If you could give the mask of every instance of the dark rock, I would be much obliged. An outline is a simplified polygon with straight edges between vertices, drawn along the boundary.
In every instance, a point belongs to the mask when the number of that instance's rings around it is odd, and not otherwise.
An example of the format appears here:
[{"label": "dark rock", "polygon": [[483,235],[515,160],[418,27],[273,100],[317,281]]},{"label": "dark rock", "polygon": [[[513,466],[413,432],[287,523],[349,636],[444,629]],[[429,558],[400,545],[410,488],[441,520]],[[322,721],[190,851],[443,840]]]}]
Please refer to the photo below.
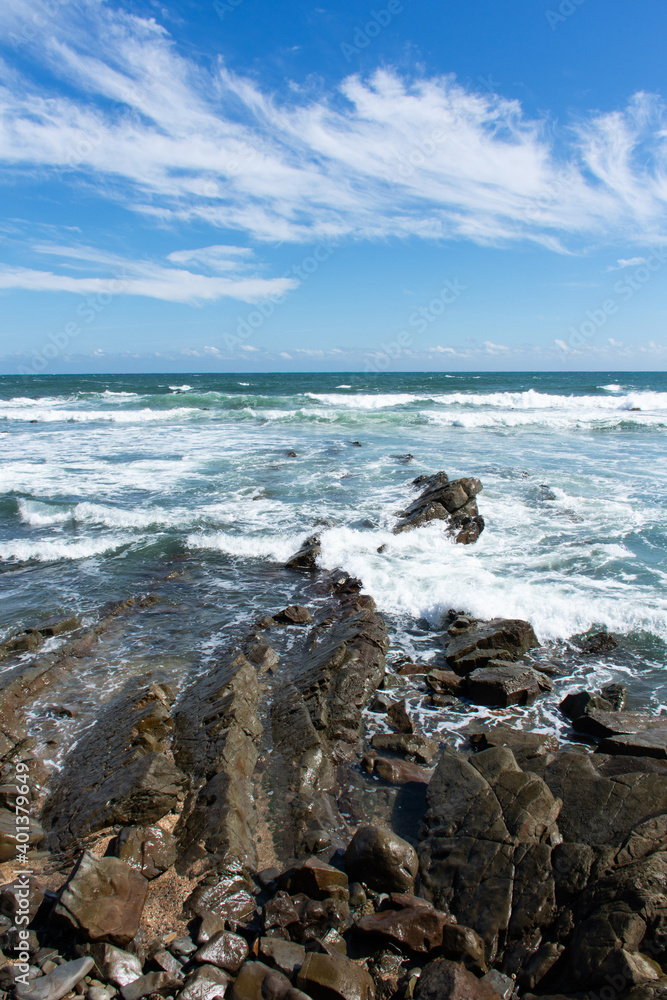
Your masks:
[{"label": "dark rock", "polygon": [[303,893],[312,899],[321,900],[332,897],[333,898],[347,899],[349,894],[347,875],[328,864],[315,858],[310,858],[300,865],[289,869],[276,878],[276,883],[280,889],[293,894]]},{"label": "dark rock", "polygon": [[503,619],[494,619],[487,622],[479,623],[469,629],[464,630],[460,635],[450,638],[445,647],[445,658],[458,674],[459,661],[476,651],[493,650],[505,650],[514,660],[539,644],[530,623],[521,620]]},{"label": "dark rock", "polygon": [[613,650],[619,647],[614,637],[603,631],[586,638],[582,645],[582,652],[592,655],[599,655]]},{"label": "dark rock", "polygon": [[508,976],[494,969],[486,973],[482,978],[484,982],[497,992],[502,1000],[509,1000],[516,988],[515,980]]},{"label": "dark rock", "polygon": [[569,694],[559,703],[559,708],[564,715],[571,720],[576,720],[588,713],[588,709],[600,709],[613,712],[614,708],[612,702],[599,695],[594,695],[586,691],[580,691],[578,692]]},{"label": "dark rock", "polygon": [[257,951],[259,959],[263,962],[276,968],[284,974],[291,978],[302,965],[306,955],[305,947],[295,942],[273,937],[262,937],[258,940]]},{"label": "dark rock", "polygon": [[621,711],[624,707],[627,695],[627,688],[623,685],[619,683],[611,683],[602,687],[601,694],[603,698],[610,702],[614,711]]},{"label": "dark rock", "polygon": [[179,767],[191,777],[191,789],[174,832],[178,846],[177,872],[194,877],[234,859],[256,866],[254,790],[252,777],[259,753],[259,743],[263,728],[258,716],[259,690],[257,671],[242,654],[233,651],[216,663],[213,669],[184,694],[175,713],[174,759]]},{"label": "dark rock", "polygon": [[393,664],[396,669],[397,676],[417,676],[426,674],[429,668],[428,664],[420,664],[418,663],[398,661]]},{"label": "dark rock", "polygon": [[285,564],[287,568],[306,571],[311,571],[317,569],[317,559],[321,552],[320,540],[318,535],[313,535],[305,540],[301,547]]},{"label": "dark rock", "polygon": [[221,931],[226,929],[226,918],[213,912],[205,913],[201,916],[196,937],[197,945],[201,946],[207,943]]},{"label": "dark rock", "polygon": [[249,951],[247,943],[244,938],[237,934],[223,930],[214,936],[195,953],[194,960],[203,964],[213,965],[234,974],[247,958]]},{"label": "dark rock", "polygon": [[386,713],[393,703],[392,697],[381,691],[377,691],[373,696],[368,707],[370,712],[377,713]]},{"label": "dark rock", "polygon": [[273,669],[279,662],[280,658],[278,653],[268,644],[261,642],[257,642],[250,646],[246,653],[246,658],[252,663],[261,668],[262,672]]},{"label": "dark rock", "polygon": [[477,750],[484,750],[492,747],[505,746],[512,750],[518,764],[525,769],[523,765],[534,757],[558,750],[559,746],[558,740],[552,735],[541,733],[534,733],[524,730],[517,730],[507,726],[497,725],[486,729],[480,732],[470,732],[469,741],[472,747]]},{"label": "dark rock", "polygon": [[618,754],[634,756],[645,756],[663,760],[667,760],[667,726],[663,728],[657,728],[641,733],[619,735],[603,739],[598,746],[597,751],[601,753],[613,755]]},{"label": "dark rock", "polygon": [[387,715],[392,725],[398,730],[403,733],[413,734],[416,730],[414,722],[407,711],[406,704],[406,700],[403,699],[398,702],[392,702],[387,710]]},{"label": "dark rock", "polygon": [[138,1000],[151,994],[167,995],[177,992],[182,986],[182,980],[175,978],[164,972],[152,972],[142,976],[133,982],[122,987],[120,991],[123,1000]]},{"label": "dark rock", "polygon": [[365,969],[341,955],[328,955],[311,952],[307,956],[297,975],[297,986],[315,1000],[374,1000],[375,992],[372,979]]},{"label": "dark rock", "polygon": [[475,670],[486,667],[493,662],[506,662],[510,663],[514,661],[512,654],[505,650],[482,649],[480,650],[476,649],[468,654],[462,656],[452,664],[454,670],[460,677],[464,677]]},{"label": "dark rock", "polygon": [[452,671],[433,669],[426,676],[426,683],[432,690],[438,693],[445,694],[454,695],[460,692],[462,685],[461,677]]},{"label": "dark rock", "polygon": [[302,625],[312,623],[313,617],[307,608],[299,605],[293,605],[285,608],[274,616],[276,622],[287,624]]},{"label": "dark rock", "polygon": [[499,995],[489,982],[479,979],[463,965],[446,959],[438,959],[425,966],[419,979],[415,993],[416,1000],[499,1000]]},{"label": "dark rock", "polygon": [[330,930],[343,932],[350,927],[349,907],[345,901],[330,898],[318,901],[310,899],[302,894],[291,896],[279,891],[264,907],[263,917],[265,931],[270,934],[275,931],[303,943],[323,939]]},{"label": "dark rock", "polygon": [[522,989],[532,991],[545,977],[557,962],[564,949],[563,945],[550,942],[546,942],[532,955],[524,967],[520,977],[520,985]]},{"label": "dark rock", "polygon": [[623,735],[642,733],[652,729],[659,729],[665,727],[665,720],[656,719],[647,713],[619,711],[607,711],[596,708],[589,708],[584,715],[573,720],[573,725],[576,730],[597,738],[611,737]]},{"label": "dark rock", "polygon": [[454,919],[450,914],[439,911],[429,905],[407,906],[400,909],[389,909],[362,916],[355,925],[357,930],[363,933],[386,939],[391,942],[410,951],[418,953],[426,953],[443,946],[443,929],[449,924],[454,924]]},{"label": "dark rock", "polygon": [[374,749],[388,751],[403,755],[409,758],[413,758],[422,763],[429,764],[433,759],[438,749],[438,744],[433,740],[420,734],[383,734],[375,733],[370,741]]},{"label": "dark rock", "polygon": [[182,978],[182,963],[175,958],[170,952],[163,949],[159,949],[152,954],[151,962],[158,967],[157,971],[167,972],[172,976],[176,978]]},{"label": "dark rock", "polygon": [[418,858],[414,848],[387,828],[367,825],[359,827],[347,848],[345,855],[346,869],[350,877],[380,891],[412,891],[418,868]]},{"label": "dark rock", "polygon": [[67,882],[54,909],[54,915],[90,941],[107,941],[121,946],[127,944],[136,935],[147,893],[148,883],[142,875],[123,862],[115,858],[97,858],[84,851]]},{"label": "dark rock", "polygon": [[546,678],[528,666],[520,664],[511,664],[493,660],[486,667],[475,670],[466,677],[464,691],[466,696],[476,703],[490,706],[507,707],[514,705],[530,705],[543,692],[551,689],[551,684]]},{"label": "dark rock", "polygon": [[454,923],[452,917],[452,922],[443,928],[442,947],[442,954],[448,959],[459,962],[463,962],[465,967],[483,975],[486,971],[485,950],[484,942],[478,934],[471,928]]},{"label": "dark rock", "polygon": [[417,765],[409,762],[367,755],[361,761],[362,769],[393,785],[403,785],[412,783],[421,784],[427,784],[430,779],[430,773]]},{"label": "dark rock", "polygon": [[172,866],[176,859],[176,844],[172,835],[157,825],[147,827],[128,827],[120,831],[115,844],[115,853],[117,857],[139,871],[147,880],[152,880]]},{"label": "dark rock", "polygon": [[15,995],[18,1000],[59,1000],[71,991],[90,972],[94,965],[92,958],[85,957],[58,966],[46,975],[34,981],[27,987],[20,983],[15,985]]},{"label": "dark rock", "polygon": [[63,850],[72,848],[91,833],[109,826],[120,825],[125,826],[151,824],[164,816],[176,806],[186,784],[186,777],[164,754],[150,749],[155,743],[171,733],[173,726],[170,710],[174,695],[165,687],[155,684],[148,687],[131,680],[127,686],[127,693],[118,698],[100,717],[69,754],[55,786],[44,807],[43,818],[49,847]]},{"label": "dark rock", "polygon": [[[27,880],[21,877],[20,883],[12,882],[0,887],[0,913],[14,922],[16,917],[20,911],[28,916],[30,924],[33,921],[45,897],[45,890],[38,880],[30,875]],[[27,897],[25,890],[27,884]]]},{"label": "dark rock", "polygon": [[479,515],[474,515],[473,517],[455,518],[455,527],[459,529],[455,537],[455,542],[459,544],[472,544],[478,540],[485,527],[485,521],[483,516]]},{"label": "dark rock", "polygon": [[400,533],[417,527],[432,520],[442,520],[448,522],[448,527],[451,533],[455,533],[457,542],[469,543],[475,541],[484,528],[484,520],[479,515],[475,497],[482,490],[482,484],[477,479],[465,478],[450,483],[443,472],[431,477],[426,477],[419,483],[413,483],[423,487],[422,494],[401,513],[401,519],[394,529],[394,533]]},{"label": "dark rock", "polygon": [[230,977],[221,970],[213,966],[202,966],[188,976],[183,987],[178,995],[178,1000],[212,1000],[216,997],[224,997]]},{"label": "dark rock", "polygon": [[[291,988],[291,984],[288,979],[262,963],[255,961],[249,961],[244,964],[230,990],[229,994],[230,1000],[281,1000],[286,997]],[[264,990],[264,983],[271,975],[270,990]]]},{"label": "dark rock", "polygon": [[203,919],[214,915],[228,922],[241,922],[248,918],[255,910],[256,902],[252,892],[252,886],[244,866],[238,861],[230,861],[208,874],[186,900],[184,904],[184,912]]},{"label": "dark rock", "polygon": [[297,453],[293,450],[289,450],[287,453],[287,457],[297,457]]},{"label": "dark rock", "polygon": [[[0,809],[0,863],[6,861],[15,859],[17,855],[17,841],[16,836],[17,832],[16,813],[5,809]],[[22,827],[22,831],[28,831],[28,846],[33,847],[41,843],[44,838],[44,832],[40,824],[30,818],[28,826]]]}]

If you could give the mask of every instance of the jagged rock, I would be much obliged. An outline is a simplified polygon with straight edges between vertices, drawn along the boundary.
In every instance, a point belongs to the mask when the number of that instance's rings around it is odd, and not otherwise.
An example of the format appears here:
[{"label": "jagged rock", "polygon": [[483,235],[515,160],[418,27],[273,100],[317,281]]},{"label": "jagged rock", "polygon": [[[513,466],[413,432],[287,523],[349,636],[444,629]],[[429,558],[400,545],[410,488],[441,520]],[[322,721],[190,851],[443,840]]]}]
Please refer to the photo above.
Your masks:
[{"label": "jagged rock", "polygon": [[213,1000],[217,997],[224,997],[230,977],[221,970],[213,966],[206,965],[197,969],[186,978],[185,983],[178,995],[178,1000]]},{"label": "jagged rock", "polygon": [[456,695],[462,690],[462,682],[461,677],[452,671],[433,669],[426,676],[426,683],[435,693]]},{"label": "jagged rock", "polygon": [[415,996],[419,1000],[499,1000],[499,995],[489,982],[478,978],[463,965],[446,959],[438,959],[425,966],[418,981]]},{"label": "jagged rock", "polygon": [[601,694],[604,699],[610,702],[614,711],[621,711],[624,707],[627,695],[627,688],[623,685],[619,683],[611,683],[601,688]]},{"label": "jagged rock", "polygon": [[427,784],[430,779],[430,773],[417,765],[409,762],[373,756],[369,754],[363,757],[361,763],[362,769],[394,785],[401,785],[414,783],[419,784]]},{"label": "jagged rock", "polygon": [[443,930],[447,924],[451,924],[455,921],[451,914],[441,912],[429,905],[405,906],[399,909],[392,908],[362,916],[354,927],[363,933],[386,939],[413,952],[427,953],[436,948],[441,948],[443,943]]},{"label": "jagged rock", "polygon": [[656,718],[644,712],[608,711],[597,708],[588,708],[585,714],[573,720],[573,726],[577,731],[585,733],[595,738],[600,738],[643,733],[655,729],[661,729],[665,727],[665,719]]},{"label": "jagged rock", "polygon": [[261,961],[274,967],[287,976],[291,978],[296,970],[302,965],[306,955],[305,947],[295,942],[273,937],[261,937],[257,944],[257,955]]},{"label": "jagged rock", "polygon": [[425,478],[421,483],[412,483],[424,487],[420,496],[401,513],[401,518],[394,529],[395,534],[414,529],[432,520],[447,520],[450,532],[456,533],[456,541],[467,544],[475,541],[484,528],[484,520],[479,514],[475,497],[483,488],[479,480],[471,478],[464,478],[449,483],[444,473],[439,473],[434,476]]},{"label": "jagged rock", "polygon": [[492,962],[496,957],[500,936],[519,943],[530,928],[548,926],[555,913],[555,888],[550,859],[551,851],[550,841],[558,842],[559,834],[555,825],[561,804],[537,775],[522,772],[508,747],[497,747],[474,754],[468,759],[453,750],[444,750],[427,792],[428,810],[425,817],[425,834],[420,845],[420,860],[423,890],[439,908],[451,910],[461,924],[473,928],[485,942],[487,961]]},{"label": "jagged rock", "polygon": [[511,619],[494,619],[487,622],[479,623],[448,639],[445,646],[445,657],[447,661],[457,673],[468,673],[480,664],[473,661],[467,669],[471,654],[492,650],[496,654],[493,659],[505,659],[496,652],[503,650],[514,660],[539,644],[531,625],[526,621]]},{"label": "jagged rock", "polygon": [[506,663],[502,661],[490,660],[486,667],[477,669],[466,676],[464,692],[469,699],[478,704],[501,707],[508,707],[514,705],[531,705],[540,694],[551,689],[551,684],[546,677],[526,665]]},{"label": "jagged rock", "polygon": [[312,900],[302,894],[292,896],[280,891],[265,905],[263,914],[264,928],[267,933],[277,932],[301,943],[323,939],[330,930],[344,932],[351,924],[348,903],[339,899]]},{"label": "jagged rock", "polygon": [[234,974],[241,966],[247,957],[249,952],[248,945],[244,938],[239,935],[229,931],[222,930],[201,947],[194,955],[194,960],[204,964],[214,965]]},{"label": "jagged rock", "polygon": [[255,910],[256,902],[252,892],[252,885],[242,864],[237,861],[231,861],[211,872],[202,880],[186,900],[183,908],[185,913],[205,918],[213,914],[228,922],[245,921]]},{"label": "jagged rock", "polygon": [[254,866],[256,862],[254,830],[255,822],[252,776],[259,753],[259,740],[263,730],[257,712],[260,695],[256,670],[243,655],[233,652],[215,665],[214,669],[184,694],[175,713],[174,758],[179,768],[191,776],[191,789],[174,832],[178,846],[177,872],[194,877],[225,863],[229,859],[240,859]]},{"label": "jagged rock", "polygon": [[387,715],[392,725],[401,732],[411,734],[415,733],[416,729],[414,722],[407,711],[405,698],[397,702],[392,702],[387,710]]},{"label": "jagged rock", "polygon": [[595,695],[585,691],[578,692],[569,694],[559,703],[559,708],[564,715],[571,720],[575,720],[586,714],[589,709],[600,709],[608,711],[614,711],[613,703],[600,695]]},{"label": "jagged rock", "polygon": [[379,891],[390,892],[412,891],[419,865],[416,851],[412,846],[388,829],[378,826],[366,825],[358,828],[345,853],[346,869],[350,877]]},{"label": "jagged rock", "polygon": [[370,712],[385,714],[393,703],[393,699],[389,695],[382,691],[376,691],[372,698],[368,707]]},{"label": "jagged rock", "polygon": [[554,736],[543,733],[534,733],[524,730],[518,730],[502,725],[497,725],[478,732],[469,733],[469,741],[472,747],[477,750],[483,750],[492,747],[505,746],[511,749],[518,764],[525,770],[532,768],[524,766],[536,756],[540,756],[558,750],[559,746],[558,740]]},{"label": "jagged rock", "polygon": [[373,982],[367,971],[342,955],[328,955],[311,952],[307,954],[303,965],[297,974],[297,986],[315,1000],[374,1000],[375,992]]},{"label": "jagged rock", "polygon": [[172,835],[157,825],[147,827],[127,827],[120,831],[116,840],[115,853],[117,857],[139,871],[147,880],[152,880],[172,866],[176,859],[176,843]]},{"label": "jagged rock", "polygon": [[118,698],[100,717],[94,726],[76,745],[66,760],[55,787],[44,808],[43,819],[49,848],[70,849],[92,832],[114,825],[130,826],[154,823],[175,807],[186,784],[185,775],[162,753],[151,750],[148,746],[170,734],[173,727],[170,710],[174,695],[167,687],[155,684],[147,687],[132,681],[127,684],[127,693]]},{"label": "jagged rock", "polygon": [[252,663],[260,668],[262,672],[273,669],[279,662],[280,658],[278,653],[269,645],[261,642],[257,642],[250,646],[246,653],[246,658]]},{"label": "jagged rock", "polygon": [[586,638],[582,645],[582,652],[592,655],[599,655],[602,653],[609,652],[619,647],[617,641],[610,635],[603,631]]},{"label": "jagged rock", "polygon": [[469,969],[482,974],[486,973],[485,949],[484,942],[474,929],[454,923],[452,917],[452,923],[443,928],[442,945],[442,954],[447,958],[454,961],[461,962]]},{"label": "jagged rock", "polygon": [[137,955],[128,952],[109,944],[101,943],[89,946],[89,951],[97,968],[104,979],[109,981],[119,988],[138,979],[142,974],[142,964]]},{"label": "jagged rock", "polygon": [[92,958],[85,957],[58,966],[46,975],[34,981],[27,988],[18,982],[15,987],[15,995],[18,1000],[59,1000],[71,991],[92,970],[94,963]]},{"label": "jagged rock", "polygon": [[157,971],[163,971],[176,978],[183,978],[182,971],[183,967],[182,963],[175,958],[170,952],[164,949],[159,949],[152,954],[151,962],[158,967]]},{"label": "jagged rock", "polygon": [[310,858],[297,867],[292,867],[278,876],[275,881],[279,888],[292,894],[298,894],[303,893],[312,899],[321,900],[330,897],[334,898],[347,899],[349,895],[349,882],[346,874],[316,858]]},{"label": "jagged rock", "polygon": [[374,749],[398,753],[426,764],[430,764],[438,750],[437,742],[420,734],[387,734],[375,733],[370,741]]},{"label": "jagged rock", "polygon": [[564,945],[548,942],[543,945],[532,955],[523,969],[520,976],[520,985],[523,990],[533,990],[545,977],[557,962],[564,949]]},{"label": "jagged rock", "polygon": [[[5,861],[12,860],[17,857],[17,841],[16,836],[17,832],[16,813],[5,809],[0,809],[0,863]],[[30,818],[27,826],[20,827],[22,831],[27,831],[29,848],[41,843],[44,838],[44,832],[39,823]]]},{"label": "jagged rock", "polygon": [[307,608],[299,605],[292,605],[287,607],[273,616],[276,622],[284,624],[302,625],[309,624],[313,621],[313,616]]},{"label": "jagged rock", "polygon": [[509,1000],[516,988],[516,983],[512,978],[494,969],[485,974],[482,978],[483,981],[496,991],[502,1000]]},{"label": "jagged rock", "polygon": [[121,987],[120,992],[123,1000],[138,1000],[152,994],[166,995],[174,993],[182,987],[182,980],[173,977],[165,972],[152,972],[142,976],[133,982]]},{"label": "jagged rock", "polygon": [[311,571],[317,569],[317,559],[321,552],[320,540],[318,535],[313,535],[305,540],[301,547],[285,564],[286,568],[307,571]]},{"label": "jagged rock", "polygon": [[454,523],[455,527],[460,529],[455,537],[455,542],[459,544],[472,544],[478,540],[485,527],[485,521],[482,515],[475,515],[471,517],[456,518]]},{"label": "jagged rock", "polygon": [[136,935],[147,892],[148,882],[140,873],[116,858],[97,858],[84,851],[67,882],[54,909],[54,915],[67,924],[76,932],[91,941],[107,941],[121,946],[127,944]]}]

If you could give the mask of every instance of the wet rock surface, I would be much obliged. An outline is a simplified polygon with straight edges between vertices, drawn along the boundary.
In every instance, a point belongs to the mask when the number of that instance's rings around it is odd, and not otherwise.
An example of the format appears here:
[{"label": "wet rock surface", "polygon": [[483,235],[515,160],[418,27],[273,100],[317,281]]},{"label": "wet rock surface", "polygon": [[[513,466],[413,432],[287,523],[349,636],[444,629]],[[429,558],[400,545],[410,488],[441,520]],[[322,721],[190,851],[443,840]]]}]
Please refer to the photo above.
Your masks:
[{"label": "wet rock surface", "polygon": [[477,540],[484,528],[484,520],[479,513],[475,498],[482,489],[482,484],[478,479],[464,478],[450,482],[444,471],[431,476],[421,476],[413,481],[413,485],[421,489],[420,496],[401,512],[399,521],[394,529],[394,533],[400,533],[414,529],[433,520],[446,521],[448,532],[453,535],[457,543],[470,544]]}]

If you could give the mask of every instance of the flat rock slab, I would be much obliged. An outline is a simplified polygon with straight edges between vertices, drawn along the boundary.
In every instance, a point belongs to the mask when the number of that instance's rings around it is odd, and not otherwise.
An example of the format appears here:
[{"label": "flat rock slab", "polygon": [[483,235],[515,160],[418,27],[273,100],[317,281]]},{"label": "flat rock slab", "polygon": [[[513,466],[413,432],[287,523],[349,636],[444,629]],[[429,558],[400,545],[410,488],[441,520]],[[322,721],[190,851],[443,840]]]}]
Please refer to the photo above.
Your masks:
[{"label": "flat rock slab", "polygon": [[88,956],[74,961],[62,964],[46,975],[32,982],[27,988],[18,983],[15,988],[15,995],[18,1000],[59,1000],[72,990],[94,968],[94,960]]},{"label": "flat rock slab", "polygon": [[368,972],[359,965],[341,955],[331,955],[309,952],[297,976],[297,986],[315,1000],[373,1000],[375,993],[373,982]]},{"label": "flat rock slab", "polygon": [[413,758],[419,762],[430,765],[438,750],[437,742],[421,734],[385,734],[375,733],[371,740],[371,744],[376,750],[388,751],[403,755],[408,758]]},{"label": "flat rock slab", "polygon": [[536,648],[539,644],[532,627],[529,622],[516,619],[494,619],[487,622],[479,623],[446,640],[445,656],[448,663],[458,673],[461,665],[456,663],[476,651],[495,650],[503,650],[510,655],[512,659],[516,659],[532,648]]},{"label": "flat rock slab", "polygon": [[548,679],[527,665],[491,660],[487,666],[476,670],[467,675],[463,691],[466,697],[476,703],[493,707],[509,707],[515,705],[530,705],[545,691],[550,689],[551,685]]},{"label": "flat rock slab", "polygon": [[136,935],[147,894],[148,882],[141,874],[120,860],[109,857],[98,859],[87,852],[83,852],[54,909],[54,915],[67,924],[76,932],[90,941],[105,941],[122,946],[130,942]]},{"label": "flat rock slab", "polygon": [[596,708],[590,708],[580,717],[573,720],[573,726],[576,730],[598,738],[610,737],[631,734],[642,733],[652,729],[664,728],[667,721],[641,712],[609,711]]},{"label": "flat rock slab", "polygon": [[662,760],[667,760],[667,727],[653,729],[640,733],[619,735],[603,739],[598,746],[597,751],[601,753],[613,755],[645,756]]}]

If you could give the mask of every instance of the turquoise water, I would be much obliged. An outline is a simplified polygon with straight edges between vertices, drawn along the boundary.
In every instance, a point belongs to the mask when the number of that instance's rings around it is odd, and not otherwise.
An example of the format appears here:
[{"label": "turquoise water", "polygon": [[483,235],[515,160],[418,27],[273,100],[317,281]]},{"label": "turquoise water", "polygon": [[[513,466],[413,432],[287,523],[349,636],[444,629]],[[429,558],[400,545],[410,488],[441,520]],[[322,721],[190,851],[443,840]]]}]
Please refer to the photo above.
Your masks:
[{"label": "turquoise water", "polygon": [[[241,620],[291,599],[294,583],[279,566],[315,529],[322,534],[322,567],[341,567],[358,576],[394,625],[396,648],[429,652],[429,630],[452,605],[482,617],[505,615],[531,619],[541,640],[556,650],[591,627],[605,627],[623,638],[625,658],[596,664],[597,674],[630,677],[634,701],[662,704],[667,617],[667,376],[661,373],[339,374],[0,377],[0,620],[4,633],[64,611],[92,615],[101,604],[148,588],[176,567],[187,568],[188,585],[169,598],[180,609],[159,632],[170,656],[212,648]],[[453,477],[477,475],[485,486],[478,503],[488,526],[475,547],[454,546],[437,524],[400,536],[391,535],[396,513],[411,494],[410,479],[442,469]],[[151,645],[146,635],[127,639],[145,650]]]}]

